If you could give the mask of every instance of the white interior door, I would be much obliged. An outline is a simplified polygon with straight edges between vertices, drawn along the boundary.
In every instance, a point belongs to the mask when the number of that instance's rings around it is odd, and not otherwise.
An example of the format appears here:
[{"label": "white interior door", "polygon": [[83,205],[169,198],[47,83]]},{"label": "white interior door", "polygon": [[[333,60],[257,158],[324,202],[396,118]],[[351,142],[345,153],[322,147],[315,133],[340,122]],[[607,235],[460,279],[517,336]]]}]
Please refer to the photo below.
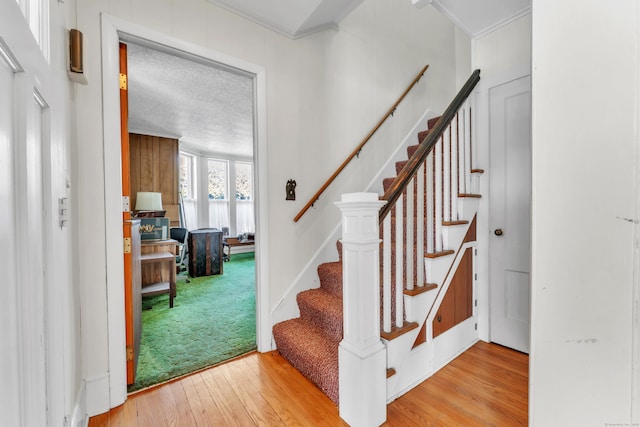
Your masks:
[{"label": "white interior door", "polygon": [[2,225],[0,229],[0,257],[2,261],[3,279],[5,284],[3,294],[3,307],[0,311],[0,323],[4,325],[2,343],[0,347],[0,376],[4,385],[0,388],[0,410],[3,420],[9,425],[20,425],[20,414],[18,410],[20,403],[17,391],[20,383],[19,372],[19,356],[16,350],[19,343],[18,320],[18,288],[16,284],[17,279],[15,234],[16,222],[14,211],[14,193],[15,189],[13,163],[14,147],[14,99],[13,95],[15,88],[14,69],[0,57],[0,116],[0,205],[4,207],[0,212],[0,221]]},{"label": "white interior door", "polygon": [[4,297],[1,319],[3,327],[3,346],[0,352],[3,385],[0,393],[2,425],[59,425],[60,419],[49,419],[54,401],[49,390],[49,370],[60,370],[48,358],[47,346],[50,341],[47,331],[49,316],[54,308],[47,300],[47,288],[52,282],[45,278],[48,256],[46,250],[50,240],[45,221],[51,214],[47,206],[48,184],[51,180],[44,158],[50,155],[48,109],[43,93],[50,93],[47,64],[26,20],[14,2],[0,2],[0,196],[2,231],[2,247]]},{"label": "white interior door", "polygon": [[524,352],[529,353],[530,307],[530,238],[531,196],[531,100],[530,77],[526,76],[490,89],[489,96],[491,169],[490,174],[490,312],[490,341]]}]

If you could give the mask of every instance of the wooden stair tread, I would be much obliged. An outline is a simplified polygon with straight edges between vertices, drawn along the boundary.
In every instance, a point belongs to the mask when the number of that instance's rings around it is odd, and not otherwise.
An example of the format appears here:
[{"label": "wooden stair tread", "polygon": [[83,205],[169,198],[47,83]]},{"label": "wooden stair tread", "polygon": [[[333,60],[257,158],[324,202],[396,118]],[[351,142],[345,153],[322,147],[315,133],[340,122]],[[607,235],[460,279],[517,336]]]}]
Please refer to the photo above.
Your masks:
[{"label": "wooden stair tread", "polygon": [[396,374],[396,370],[393,368],[388,368],[387,371],[386,377],[389,378],[394,375]]},{"label": "wooden stair tread", "polygon": [[471,169],[471,171],[469,172],[474,173],[483,174],[485,172],[484,169]]},{"label": "wooden stair tread", "polygon": [[442,250],[444,251],[436,252],[425,252],[424,256],[427,258],[432,258],[430,259],[451,255],[455,253],[455,251],[453,250]]},{"label": "wooden stair tread", "polygon": [[402,327],[399,328],[393,325],[390,332],[381,331],[380,335],[382,339],[389,341],[394,339],[410,331],[419,327],[418,323],[414,322],[409,322],[405,321]]},{"label": "wooden stair tread", "polygon": [[479,194],[459,193],[458,196],[460,198],[481,198],[481,195]]},{"label": "wooden stair tread", "polygon": [[429,291],[437,288],[438,284],[428,283],[422,286],[416,286],[412,289],[405,289],[403,293],[410,296],[415,296]]},{"label": "wooden stair tread", "polygon": [[443,221],[442,224],[444,226],[449,226],[462,225],[469,224],[469,221],[465,220],[456,220],[454,221]]}]

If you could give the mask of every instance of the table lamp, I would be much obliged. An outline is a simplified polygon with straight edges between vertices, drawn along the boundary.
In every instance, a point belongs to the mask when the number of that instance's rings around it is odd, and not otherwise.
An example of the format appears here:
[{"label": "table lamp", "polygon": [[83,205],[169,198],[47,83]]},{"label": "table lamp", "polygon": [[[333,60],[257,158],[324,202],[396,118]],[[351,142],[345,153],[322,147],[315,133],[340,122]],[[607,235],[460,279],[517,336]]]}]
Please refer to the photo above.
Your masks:
[{"label": "table lamp", "polygon": [[135,213],[135,217],[164,217],[165,213],[162,206],[162,195],[158,192],[138,192],[136,198]]}]

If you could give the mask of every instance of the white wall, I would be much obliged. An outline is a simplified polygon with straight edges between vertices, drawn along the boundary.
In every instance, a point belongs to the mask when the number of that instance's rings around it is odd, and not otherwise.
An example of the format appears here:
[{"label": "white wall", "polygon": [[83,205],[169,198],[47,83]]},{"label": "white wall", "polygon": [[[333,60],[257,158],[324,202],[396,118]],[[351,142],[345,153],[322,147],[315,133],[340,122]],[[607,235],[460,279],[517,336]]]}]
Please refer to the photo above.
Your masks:
[{"label": "white wall", "polygon": [[[638,366],[632,369],[632,339],[638,340],[638,253],[634,249],[634,236],[638,235],[638,76],[638,23],[637,2],[630,0],[602,3],[578,1],[533,0],[532,51],[533,124],[532,287],[532,347],[530,359],[530,424],[536,426],[580,426],[635,425],[640,422],[638,411]],[[632,419],[631,408],[634,400],[636,412]],[[637,394],[632,400],[632,386]]]},{"label": "white wall", "polygon": [[489,109],[489,92],[491,88],[529,74],[531,66],[531,15],[525,15],[494,31],[472,41],[472,69],[481,69],[481,79],[476,89],[475,129],[476,141],[475,153],[477,161],[472,166],[486,170],[480,179],[480,192],[482,196],[477,218],[478,242],[477,270],[478,274],[477,288],[479,337],[486,341],[490,341],[489,308],[489,205],[490,194],[489,181],[491,170],[490,158]]},{"label": "white wall", "polygon": [[528,69],[531,63],[531,15],[527,14],[492,32],[473,40],[473,57],[474,67],[482,70],[483,79],[492,80],[501,78],[506,73],[510,73],[515,67],[524,67]]},{"label": "white wall", "polygon": [[471,40],[465,32],[456,27],[455,30],[455,48],[456,78],[456,82],[455,84],[456,88],[461,88],[472,73],[472,47]]},{"label": "white wall", "polygon": [[[341,22],[340,31],[328,31],[293,41],[201,0],[125,0],[117,1],[98,0],[78,3],[78,27],[85,33],[85,71],[89,84],[78,91],[78,133],[78,167],[79,233],[84,243],[78,259],[78,275],[84,291],[84,344],[86,355],[85,374],[89,382],[90,414],[108,409],[108,328],[108,309],[105,285],[107,276],[122,273],[106,270],[104,236],[113,231],[106,229],[104,194],[105,180],[119,180],[119,170],[104,170],[101,75],[100,16],[103,12],[198,46],[213,50],[265,68],[268,143],[267,182],[258,184],[267,188],[269,223],[269,263],[266,267],[270,286],[269,306],[273,307],[340,219],[339,210],[332,205],[342,193],[362,190],[393,149],[403,133],[427,107],[440,112],[453,97],[455,85],[454,27],[432,8],[416,9],[408,2],[366,1]],[[401,111],[361,155],[356,167],[349,167],[309,213],[297,224],[292,221],[297,212],[368,132],[425,64],[432,64],[426,75],[426,89],[409,100],[416,112]],[[285,184],[289,178],[297,181],[297,201],[285,202]]]}]

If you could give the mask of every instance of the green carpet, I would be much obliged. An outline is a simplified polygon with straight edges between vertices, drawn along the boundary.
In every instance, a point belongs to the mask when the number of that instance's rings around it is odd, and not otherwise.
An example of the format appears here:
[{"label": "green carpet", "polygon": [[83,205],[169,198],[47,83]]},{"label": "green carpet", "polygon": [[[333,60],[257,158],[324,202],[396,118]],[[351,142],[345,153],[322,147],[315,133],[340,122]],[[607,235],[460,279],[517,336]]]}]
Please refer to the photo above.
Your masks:
[{"label": "green carpet", "polygon": [[190,283],[186,283],[186,272],[177,276],[177,295],[174,301],[174,308],[169,309],[168,294],[142,298],[142,332],[136,382],[128,387],[129,393],[229,359],[256,349],[255,280],[255,262],[254,253],[233,254],[230,261],[224,263],[222,275],[190,278]]}]

